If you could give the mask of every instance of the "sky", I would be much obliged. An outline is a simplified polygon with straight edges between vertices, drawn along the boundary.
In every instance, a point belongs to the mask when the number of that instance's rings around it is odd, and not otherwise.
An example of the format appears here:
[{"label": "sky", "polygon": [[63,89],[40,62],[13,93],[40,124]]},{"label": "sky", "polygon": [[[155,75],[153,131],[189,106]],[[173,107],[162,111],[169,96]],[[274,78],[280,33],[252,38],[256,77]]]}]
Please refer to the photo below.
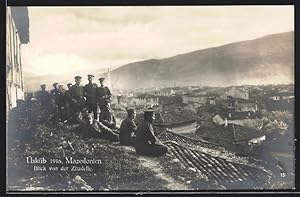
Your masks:
[{"label": "sky", "polygon": [[132,7],[29,7],[30,37],[30,43],[22,46],[22,62],[25,73],[31,73],[37,75],[49,75],[64,76],[78,74],[96,73],[102,69],[113,68],[129,63],[150,59],[160,59],[180,54],[239,41],[254,39],[265,35],[290,31],[294,30],[294,6],[288,6],[162,6],[142,7],[138,6]]}]

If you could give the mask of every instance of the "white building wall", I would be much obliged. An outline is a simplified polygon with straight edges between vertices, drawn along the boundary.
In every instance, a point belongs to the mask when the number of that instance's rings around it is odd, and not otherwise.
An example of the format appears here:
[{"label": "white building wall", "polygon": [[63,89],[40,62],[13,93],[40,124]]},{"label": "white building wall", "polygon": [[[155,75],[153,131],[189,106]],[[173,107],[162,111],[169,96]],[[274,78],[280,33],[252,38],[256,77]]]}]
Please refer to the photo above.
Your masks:
[{"label": "white building wall", "polygon": [[6,63],[7,61],[6,70],[6,110],[7,112],[12,108],[16,106],[16,100],[19,99],[24,99],[23,79],[22,72],[21,60],[20,45],[20,41],[18,33],[12,17],[10,7],[5,10],[7,11],[6,26]]}]

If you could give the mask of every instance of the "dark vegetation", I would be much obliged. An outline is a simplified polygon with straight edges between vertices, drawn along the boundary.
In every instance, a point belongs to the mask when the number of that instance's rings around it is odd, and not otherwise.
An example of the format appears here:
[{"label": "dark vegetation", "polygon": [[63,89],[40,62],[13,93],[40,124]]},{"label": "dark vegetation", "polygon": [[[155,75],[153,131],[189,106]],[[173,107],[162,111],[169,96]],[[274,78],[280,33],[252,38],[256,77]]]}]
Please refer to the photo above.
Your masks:
[{"label": "dark vegetation", "polygon": [[[27,188],[33,190],[55,190],[60,191],[69,190],[73,191],[84,190],[94,190],[98,191],[109,190],[146,190],[150,189],[160,190],[164,189],[165,182],[159,179],[148,169],[140,165],[138,161],[135,153],[125,152],[120,146],[114,145],[105,140],[84,137],[75,133],[76,128],[63,126],[49,127],[40,125],[34,131],[34,136],[26,142],[21,142],[17,140],[10,140],[8,146],[8,186],[9,190],[23,190]],[[92,165],[93,172],[64,172],[60,171],[54,172],[33,172],[33,164],[26,164],[26,156],[39,157],[37,158],[45,157],[48,161],[51,159],[61,159],[67,156],[71,156],[75,158],[100,159],[102,163]],[[47,168],[52,164],[46,163]],[[81,179],[85,181],[77,181]]]}]

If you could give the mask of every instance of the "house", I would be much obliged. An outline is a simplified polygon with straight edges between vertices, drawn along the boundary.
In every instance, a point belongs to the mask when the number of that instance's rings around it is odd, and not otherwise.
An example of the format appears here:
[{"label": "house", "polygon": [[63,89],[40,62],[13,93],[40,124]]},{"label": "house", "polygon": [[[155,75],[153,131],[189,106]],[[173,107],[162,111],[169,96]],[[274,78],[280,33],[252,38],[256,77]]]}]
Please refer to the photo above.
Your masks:
[{"label": "house", "polygon": [[163,112],[169,112],[180,111],[182,107],[182,97],[178,95],[176,95],[171,96],[161,96],[159,100],[160,111]]},{"label": "house", "polygon": [[218,114],[214,114],[213,116],[212,114],[212,119],[213,123],[215,123],[217,125],[221,125],[225,123],[225,118],[222,117],[222,116]]},{"label": "house", "polygon": [[224,103],[226,108],[229,109],[235,110],[233,109],[235,109],[236,101],[232,96],[227,96],[225,103]]},{"label": "house", "polygon": [[6,20],[6,88],[6,112],[8,113],[9,110],[16,106],[16,99],[24,99],[24,89],[23,72],[21,54],[21,45],[29,43],[29,22],[28,11],[27,7],[7,7],[6,10],[7,15]]},{"label": "house", "polygon": [[255,129],[251,128],[247,128],[243,126],[232,123],[229,123],[226,119],[225,123],[222,124],[216,127],[211,129],[208,131],[198,132],[198,133],[202,138],[212,142],[212,143],[216,143],[231,150],[234,150],[240,152],[246,152],[251,151],[251,149],[253,145],[259,145],[265,141],[266,137],[265,135]]},{"label": "house", "polygon": [[216,105],[217,101],[217,100],[219,97],[219,95],[213,94],[209,94],[207,98],[208,104],[212,105]]},{"label": "house", "polygon": [[190,92],[191,94],[199,96],[200,95],[204,95],[202,96],[207,95],[207,91],[203,89],[198,88],[196,89],[192,89]]},{"label": "house", "polygon": [[238,112],[256,112],[258,111],[258,107],[257,102],[256,100],[249,100],[238,98],[236,100],[235,107],[235,111]]},{"label": "house", "polygon": [[195,110],[202,106],[204,106],[207,102],[207,96],[205,95],[197,95],[185,94],[182,96],[183,102],[181,103],[185,104],[185,106],[193,110]]},{"label": "house", "polygon": [[257,101],[253,99],[249,99],[235,98],[231,96],[227,96],[225,103],[226,108],[232,110],[230,111],[241,112],[249,112],[249,111],[253,112],[257,112],[258,110],[258,108]]},{"label": "house", "polygon": [[207,100],[207,96],[205,95],[196,95],[186,94],[182,96],[183,102],[183,103],[187,104],[191,103],[195,103],[199,105],[200,106],[206,104]]},{"label": "house", "polygon": [[279,92],[277,93],[271,94],[269,97],[270,100],[277,101],[283,101],[281,100],[289,101],[293,99],[294,98],[295,98],[294,94],[290,92]]},{"label": "house", "polygon": [[128,102],[129,104],[128,100],[128,97],[124,95],[116,95],[114,99],[115,100],[113,100],[116,105],[124,107],[128,107]]},{"label": "house", "polygon": [[156,96],[170,96],[175,94],[175,91],[171,88],[172,89],[168,88],[164,88],[166,89],[158,90],[156,90],[152,93]]},{"label": "house", "polygon": [[224,99],[227,99],[228,96],[230,96],[234,98],[249,99],[249,90],[244,87],[229,87],[231,88],[227,88],[223,94],[220,96]]},{"label": "house", "polygon": [[134,106],[134,107],[138,106],[142,106],[146,105],[146,101],[135,97],[129,97],[128,100],[128,106]]},{"label": "house", "polygon": [[152,106],[157,105],[158,107],[159,103],[159,97],[154,95],[148,94],[141,94],[135,97],[128,98],[128,106],[139,106],[154,105]]},{"label": "house", "polygon": [[212,120],[214,124],[219,125],[225,124],[226,122],[229,124],[234,124],[249,128],[256,128],[258,125],[259,121],[261,118],[258,113],[252,112],[251,111],[245,112],[226,111],[222,113],[216,113],[212,115]]}]

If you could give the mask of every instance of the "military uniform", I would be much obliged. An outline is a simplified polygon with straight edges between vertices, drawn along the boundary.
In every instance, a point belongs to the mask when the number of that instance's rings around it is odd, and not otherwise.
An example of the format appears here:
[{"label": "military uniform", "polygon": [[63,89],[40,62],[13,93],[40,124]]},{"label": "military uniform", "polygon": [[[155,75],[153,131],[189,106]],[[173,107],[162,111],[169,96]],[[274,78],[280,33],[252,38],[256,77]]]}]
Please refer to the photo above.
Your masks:
[{"label": "military uniform", "polygon": [[55,104],[57,105],[59,109],[63,107],[64,105],[64,95],[62,91],[58,89],[54,89],[50,91],[50,94],[52,98],[53,99],[55,100]]},{"label": "military uniform", "polygon": [[93,83],[89,83],[84,86],[84,95],[86,98],[86,105],[88,109],[89,112],[93,112],[94,118],[95,119],[97,119],[97,88],[98,88],[97,84]]},{"label": "military uniform", "polygon": [[101,86],[97,88],[97,94],[100,110],[104,110],[103,109],[107,102],[110,102],[112,94],[111,93],[110,89],[106,86]]},{"label": "military uniform", "polygon": [[66,89],[64,97],[66,99],[64,99],[65,101],[66,115],[68,118],[71,114],[71,110],[70,107],[71,103],[71,99],[72,99],[70,94],[70,90],[71,89],[67,90]]},{"label": "military uniform", "polygon": [[158,144],[156,143],[160,141],[155,137],[154,132],[154,130],[151,123],[144,120],[141,124],[138,125],[135,141],[135,149],[137,153],[141,155],[156,156],[160,156],[164,154],[168,151],[167,147],[161,144]]},{"label": "military uniform", "polygon": [[123,145],[133,145],[134,143],[134,138],[132,136],[136,133],[137,127],[134,121],[128,117],[122,121],[120,128],[120,143]]},{"label": "military uniform", "polygon": [[99,116],[100,122],[101,122],[106,126],[112,129],[115,129],[116,127],[116,118],[114,114],[113,115],[112,111],[108,110],[102,110],[100,113],[100,118]]},{"label": "military uniform", "polygon": [[37,92],[37,96],[36,97],[41,106],[42,109],[47,109],[49,105],[50,97],[50,96],[49,92],[45,91],[46,90],[42,90]]},{"label": "military uniform", "polygon": [[72,86],[69,91],[70,97],[72,111],[73,109],[75,113],[81,111],[85,106],[85,102],[83,92],[83,87],[75,84],[75,85]]},{"label": "military uniform", "polygon": [[86,114],[84,110],[79,114],[79,115],[77,119],[80,125],[78,132],[83,135],[87,137],[98,138],[107,139],[113,142],[119,141],[119,135],[116,133],[114,131],[103,124],[101,122],[94,119],[92,123],[89,122],[90,117]]}]

